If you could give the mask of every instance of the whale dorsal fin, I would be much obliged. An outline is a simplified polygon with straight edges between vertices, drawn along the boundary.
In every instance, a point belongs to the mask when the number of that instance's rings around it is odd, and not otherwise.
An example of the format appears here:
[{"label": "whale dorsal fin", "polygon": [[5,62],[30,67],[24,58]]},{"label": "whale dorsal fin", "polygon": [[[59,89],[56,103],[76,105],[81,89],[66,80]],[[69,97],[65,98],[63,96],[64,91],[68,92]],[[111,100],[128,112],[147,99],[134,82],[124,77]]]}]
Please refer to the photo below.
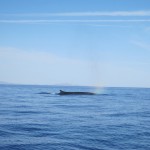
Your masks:
[{"label": "whale dorsal fin", "polygon": [[61,93],[65,91],[60,90],[60,94]]}]

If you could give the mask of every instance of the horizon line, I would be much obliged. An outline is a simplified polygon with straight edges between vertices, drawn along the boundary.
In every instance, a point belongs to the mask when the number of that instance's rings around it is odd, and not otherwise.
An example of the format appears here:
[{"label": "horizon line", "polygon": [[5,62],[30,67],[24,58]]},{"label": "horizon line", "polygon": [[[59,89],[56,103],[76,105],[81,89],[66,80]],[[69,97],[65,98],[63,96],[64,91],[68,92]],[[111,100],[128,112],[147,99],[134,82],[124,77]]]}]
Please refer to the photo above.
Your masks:
[{"label": "horizon line", "polygon": [[72,85],[74,84],[67,85],[63,84],[65,85],[61,84],[36,84],[22,83],[13,83],[3,82],[5,83],[0,83],[0,85],[16,85],[20,86],[18,85],[31,86],[60,86],[65,87],[72,86],[76,87],[75,86],[84,87],[88,87],[103,88],[150,88],[150,85],[149,87],[143,86],[103,86],[89,85]]}]

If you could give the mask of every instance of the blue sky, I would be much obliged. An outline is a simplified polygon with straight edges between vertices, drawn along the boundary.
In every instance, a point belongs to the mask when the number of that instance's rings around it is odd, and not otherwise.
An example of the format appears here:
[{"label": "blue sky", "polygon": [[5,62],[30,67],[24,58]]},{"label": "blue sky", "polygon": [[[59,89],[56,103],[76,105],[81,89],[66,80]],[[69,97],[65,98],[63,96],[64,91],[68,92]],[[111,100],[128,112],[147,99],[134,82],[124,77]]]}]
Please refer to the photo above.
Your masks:
[{"label": "blue sky", "polygon": [[150,0],[94,0],[28,0],[24,1],[16,0],[0,0],[0,81],[23,84],[60,84],[83,85],[110,86],[123,86],[146,87],[150,87],[150,58],[150,4]]}]

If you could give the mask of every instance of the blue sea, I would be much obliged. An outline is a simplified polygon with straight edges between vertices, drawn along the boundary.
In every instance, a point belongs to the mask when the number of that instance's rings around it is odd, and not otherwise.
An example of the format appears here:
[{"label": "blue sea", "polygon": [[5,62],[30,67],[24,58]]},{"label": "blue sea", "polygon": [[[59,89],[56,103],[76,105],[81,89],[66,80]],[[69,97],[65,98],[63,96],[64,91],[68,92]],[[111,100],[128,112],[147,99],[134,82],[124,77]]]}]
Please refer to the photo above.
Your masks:
[{"label": "blue sea", "polygon": [[56,95],[60,90],[71,91],[88,91],[92,92],[96,90],[94,87],[61,86],[49,86],[27,85],[0,85],[0,150],[150,150],[150,89],[146,88],[104,88],[102,93],[94,95],[68,95],[64,96]]}]

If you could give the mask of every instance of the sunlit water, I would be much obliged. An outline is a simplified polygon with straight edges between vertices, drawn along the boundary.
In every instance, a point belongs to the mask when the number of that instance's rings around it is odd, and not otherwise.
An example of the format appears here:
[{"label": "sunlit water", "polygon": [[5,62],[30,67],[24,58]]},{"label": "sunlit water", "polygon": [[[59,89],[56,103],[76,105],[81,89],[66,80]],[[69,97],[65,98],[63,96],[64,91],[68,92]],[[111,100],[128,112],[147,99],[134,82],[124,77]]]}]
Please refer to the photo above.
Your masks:
[{"label": "sunlit water", "polygon": [[[47,86],[0,85],[0,150],[59,150],[122,150],[150,150],[150,89],[138,88],[106,88],[103,93],[95,95],[80,95],[72,96],[74,95],[63,96],[55,95],[60,89],[68,91],[93,91],[96,89],[89,87],[69,87]],[[53,94],[49,94],[50,91]]]}]

